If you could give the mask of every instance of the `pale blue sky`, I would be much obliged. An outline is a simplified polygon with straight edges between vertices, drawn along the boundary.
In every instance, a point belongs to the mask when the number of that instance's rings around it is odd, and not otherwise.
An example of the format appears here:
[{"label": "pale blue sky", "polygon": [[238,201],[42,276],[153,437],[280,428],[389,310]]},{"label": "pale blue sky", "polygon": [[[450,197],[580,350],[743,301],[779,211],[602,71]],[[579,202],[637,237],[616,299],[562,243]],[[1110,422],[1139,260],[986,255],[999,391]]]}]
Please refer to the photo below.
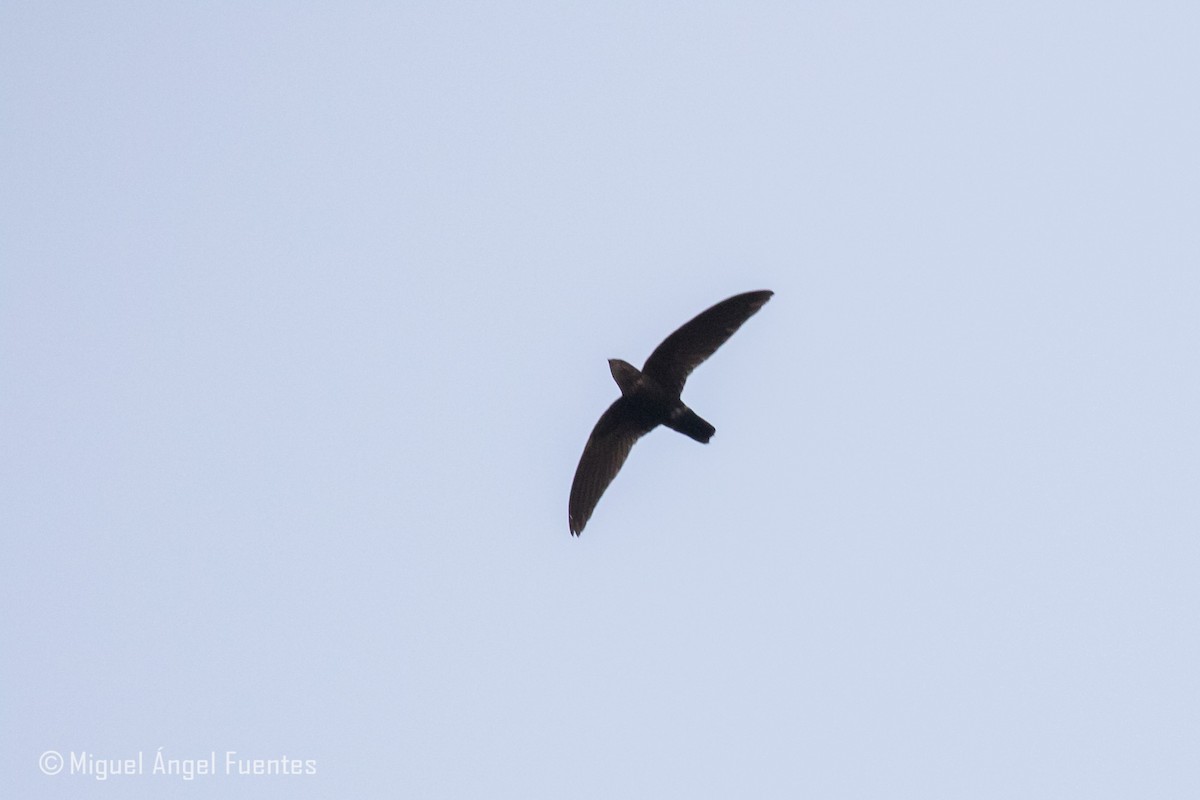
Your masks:
[{"label": "pale blue sky", "polygon": [[[1124,798],[1200,796],[1200,356],[1200,12],[1193,3],[333,4],[5,4],[0,13],[0,447],[1,779],[6,797],[520,797]],[[727,295],[766,287],[777,296],[690,380],[684,398],[718,430],[708,447],[663,430],[641,441],[578,541],[567,531],[568,484],[591,425],[616,394],[605,359],[641,360],[675,326]],[[272,778],[42,775],[38,758],[48,750],[118,759],[159,749],[171,756],[315,759],[318,775]]]}]

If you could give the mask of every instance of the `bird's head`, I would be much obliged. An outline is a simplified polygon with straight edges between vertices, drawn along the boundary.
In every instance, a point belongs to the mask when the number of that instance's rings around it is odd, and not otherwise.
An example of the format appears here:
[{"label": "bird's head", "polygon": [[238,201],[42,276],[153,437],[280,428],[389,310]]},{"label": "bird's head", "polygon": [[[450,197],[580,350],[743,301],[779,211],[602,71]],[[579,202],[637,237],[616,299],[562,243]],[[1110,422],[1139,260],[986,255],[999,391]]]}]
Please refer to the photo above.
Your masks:
[{"label": "bird's head", "polygon": [[640,382],[642,375],[640,371],[629,363],[619,359],[609,359],[610,370],[615,381],[621,389],[623,395],[627,395],[634,391]]}]

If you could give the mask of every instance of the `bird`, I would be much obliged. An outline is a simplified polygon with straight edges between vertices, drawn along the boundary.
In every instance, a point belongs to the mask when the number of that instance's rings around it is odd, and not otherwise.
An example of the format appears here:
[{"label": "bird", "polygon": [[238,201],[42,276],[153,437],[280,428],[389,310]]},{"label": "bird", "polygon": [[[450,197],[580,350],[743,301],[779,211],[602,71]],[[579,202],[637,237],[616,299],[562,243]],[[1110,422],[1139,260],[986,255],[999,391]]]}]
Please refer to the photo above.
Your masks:
[{"label": "bird", "polygon": [[609,359],[610,371],[622,394],[602,414],[588,438],[574,476],[569,499],[569,528],[573,537],[581,534],[601,497],[624,463],[637,440],[658,426],[663,425],[707,445],[716,428],[691,410],[681,399],[682,390],[690,373],[709,357],[774,295],[769,289],[739,294],[726,299],[699,314],[664,339],[646,360],[641,370],[621,359]]}]

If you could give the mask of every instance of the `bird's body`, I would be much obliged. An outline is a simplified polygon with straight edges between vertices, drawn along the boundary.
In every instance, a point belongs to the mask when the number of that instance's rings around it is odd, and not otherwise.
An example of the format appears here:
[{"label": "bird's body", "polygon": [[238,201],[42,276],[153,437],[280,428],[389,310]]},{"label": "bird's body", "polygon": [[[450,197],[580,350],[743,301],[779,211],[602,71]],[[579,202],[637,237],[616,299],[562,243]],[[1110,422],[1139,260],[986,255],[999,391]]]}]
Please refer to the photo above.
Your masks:
[{"label": "bird's body", "polygon": [[673,393],[657,381],[626,362],[616,359],[610,359],[610,368],[622,392],[622,399],[627,400],[629,408],[655,425],[662,424],[692,438],[701,443],[708,443],[715,429],[684,404],[677,393]]},{"label": "bird's body", "polygon": [[577,469],[571,491],[569,506],[569,524],[572,535],[580,534],[601,496],[620,468],[636,440],[661,424],[706,444],[716,429],[683,403],[680,396],[688,375],[723,343],[773,295],[771,291],[757,291],[734,296],[703,312],[673,333],[656,348],[640,371],[625,361],[610,358],[610,371],[623,394],[603,414],[590,435]]}]

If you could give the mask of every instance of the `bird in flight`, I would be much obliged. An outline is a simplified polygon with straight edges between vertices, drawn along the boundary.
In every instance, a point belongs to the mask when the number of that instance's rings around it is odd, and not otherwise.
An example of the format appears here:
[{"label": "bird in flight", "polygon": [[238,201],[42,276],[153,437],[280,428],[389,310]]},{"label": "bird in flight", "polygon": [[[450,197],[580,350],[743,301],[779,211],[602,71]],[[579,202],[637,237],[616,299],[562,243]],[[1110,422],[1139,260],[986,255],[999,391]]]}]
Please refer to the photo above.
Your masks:
[{"label": "bird in flight", "polygon": [[603,493],[619,471],[636,440],[661,424],[703,443],[708,443],[716,429],[682,402],[681,393],[689,374],[710,356],[771,298],[773,291],[764,290],[744,293],[729,298],[704,311],[672,333],[651,353],[641,371],[621,359],[609,359],[610,370],[622,394],[602,415],[589,436],[575,474],[569,498],[569,526],[572,536],[580,535]]}]

